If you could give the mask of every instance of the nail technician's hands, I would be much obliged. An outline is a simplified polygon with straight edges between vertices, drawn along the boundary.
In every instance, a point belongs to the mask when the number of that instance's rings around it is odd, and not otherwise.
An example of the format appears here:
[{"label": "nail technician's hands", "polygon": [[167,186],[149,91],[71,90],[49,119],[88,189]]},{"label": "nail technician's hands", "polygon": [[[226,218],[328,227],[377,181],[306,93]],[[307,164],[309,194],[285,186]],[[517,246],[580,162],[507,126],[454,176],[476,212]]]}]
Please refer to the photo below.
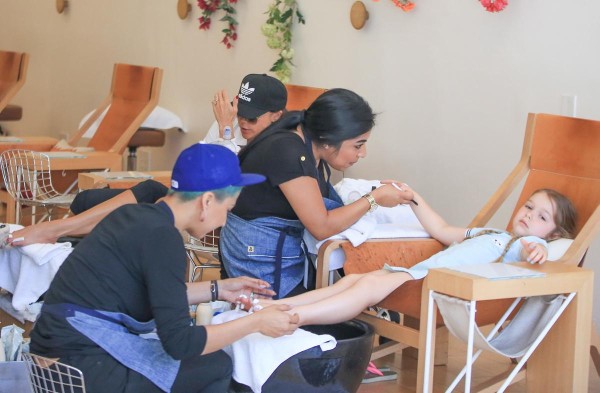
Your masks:
[{"label": "nail technician's hands", "polygon": [[241,293],[258,295],[267,297],[271,297],[275,295],[275,292],[269,289],[269,283],[259,279],[242,276],[237,278],[232,278],[218,281],[219,289],[219,297],[224,300],[234,303],[237,301]]},{"label": "nail technician's hands", "polygon": [[380,182],[384,185],[371,192],[378,204],[385,207],[394,207],[400,204],[404,204],[411,203],[414,197],[412,190],[408,187],[405,187],[405,184],[395,180],[383,180]]},{"label": "nail technician's hands", "polygon": [[259,332],[270,337],[278,337],[292,334],[299,326],[299,315],[290,313],[292,307],[288,305],[271,305],[251,315],[254,317],[260,318]]}]

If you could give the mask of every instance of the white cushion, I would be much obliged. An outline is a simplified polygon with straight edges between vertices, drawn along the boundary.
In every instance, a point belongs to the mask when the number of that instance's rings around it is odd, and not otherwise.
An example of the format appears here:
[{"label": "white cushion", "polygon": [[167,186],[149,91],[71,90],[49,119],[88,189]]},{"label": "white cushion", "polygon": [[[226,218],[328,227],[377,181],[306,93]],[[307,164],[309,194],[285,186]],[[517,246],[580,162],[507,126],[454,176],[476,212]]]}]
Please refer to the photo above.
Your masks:
[{"label": "white cushion", "polygon": [[555,261],[561,258],[573,242],[573,239],[561,238],[548,242],[548,261]]}]

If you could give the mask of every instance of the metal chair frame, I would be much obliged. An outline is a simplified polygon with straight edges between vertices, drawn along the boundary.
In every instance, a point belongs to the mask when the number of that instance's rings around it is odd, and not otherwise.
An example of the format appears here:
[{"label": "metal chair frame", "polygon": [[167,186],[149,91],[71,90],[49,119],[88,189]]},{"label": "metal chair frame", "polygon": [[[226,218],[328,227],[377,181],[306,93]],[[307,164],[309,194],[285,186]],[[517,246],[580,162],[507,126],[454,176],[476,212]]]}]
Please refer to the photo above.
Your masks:
[{"label": "metal chair frame", "polygon": [[29,353],[23,353],[22,356],[28,367],[31,381],[34,389],[34,393],[85,393],[85,383],[83,373],[78,369],[60,362],[55,359],[51,359]]},{"label": "metal chair frame", "polygon": [[35,223],[35,207],[42,207],[46,209],[46,214],[42,217],[42,221],[46,218],[51,219],[53,209],[57,207],[68,209],[74,198],[74,194],[62,194],[54,189],[52,182],[49,156],[43,153],[27,150],[7,150],[0,155],[0,165],[5,187],[17,204],[16,215],[16,223],[20,223],[21,205],[32,206],[32,224]]},{"label": "metal chair frame", "polygon": [[188,240],[185,244],[186,251],[190,264],[190,268],[189,281],[192,282],[197,280],[202,281],[204,269],[209,268],[221,268],[221,264],[218,257],[218,248],[220,229],[216,229],[199,239],[198,239],[190,235]]}]

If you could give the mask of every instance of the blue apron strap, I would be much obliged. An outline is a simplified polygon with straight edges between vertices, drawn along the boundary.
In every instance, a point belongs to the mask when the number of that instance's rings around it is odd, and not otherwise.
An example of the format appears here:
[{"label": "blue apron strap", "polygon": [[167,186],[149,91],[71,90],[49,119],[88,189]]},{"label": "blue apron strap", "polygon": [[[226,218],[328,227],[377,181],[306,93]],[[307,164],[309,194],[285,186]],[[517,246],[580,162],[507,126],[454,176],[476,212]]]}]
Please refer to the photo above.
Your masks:
[{"label": "blue apron strap", "polygon": [[274,291],[276,292],[275,299],[279,299],[279,294],[281,282],[282,268],[282,261],[283,247],[285,239],[288,234],[284,231],[280,231],[278,238],[276,250],[275,268],[274,275]]},{"label": "blue apron strap", "polygon": [[279,299],[279,294],[281,283],[282,270],[283,258],[283,248],[286,236],[295,236],[294,228],[283,228],[279,233],[276,249],[274,277],[274,286],[273,290],[277,293],[276,294],[273,299]]}]

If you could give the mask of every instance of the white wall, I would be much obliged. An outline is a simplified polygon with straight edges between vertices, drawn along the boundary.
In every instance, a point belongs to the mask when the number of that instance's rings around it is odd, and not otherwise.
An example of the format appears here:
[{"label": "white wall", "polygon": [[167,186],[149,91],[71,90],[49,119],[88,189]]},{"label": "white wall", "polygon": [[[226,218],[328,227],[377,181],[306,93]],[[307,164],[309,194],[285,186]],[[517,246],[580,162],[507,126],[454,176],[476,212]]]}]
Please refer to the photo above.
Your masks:
[{"label": "white wall", "polygon": [[[394,7],[391,1],[365,2],[371,16],[363,30],[357,31],[349,23],[349,10],[354,0],[299,0],[307,24],[295,29],[296,68],[292,83],[326,87],[347,87],[363,95],[380,115],[368,146],[370,155],[344,175],[351,177],[398,178],[419,190],[451,222],[466,225],[515,164],[519,156],[527,112],[561,113],[561,95],[573,94],[578,96],[577,116],[600,119],[600,22],[600,2],[590,0],[556,1],[512,1],[502,13],[488,14],[476,0],[416,1],[415,10],[407,14]],[[201,138],[212,120],[209,102],[215,90],[225,87],[233,94],[245,73],[266,71],[275,59],[275,53],[266,47],[260,29],[269,0],[240,0],[238,4],[239,38],[233,50],[227,50],[219,43],[221,26],[216,17],[209,33],[196,28],[200,11],[192,0],[192,15],[183,22],[176,16],[176,0],[72,0],[66,14],[57,15],[52,1],[20,0],[0,0],[0,45],[2,49],[30,52],[31,59],[27,83],[14,101],[24,106],[25,114],[22,122],[2,125],[15,133],[55,135],[75,130],[80,119],[108,93],[113,62],[161,66],[165,71],[160,105],[179,114],[190,130],[189,134],[170,133],[165,149],[153,150],[153,169],[169,169],[180,149]],[[600,241],[596,241],[588,256],[586,265],[600,271]],[[496,223],[503,226],[507,219],[505,211]],[[600,307],[595,304],[595,321],[600,321]]]}]

